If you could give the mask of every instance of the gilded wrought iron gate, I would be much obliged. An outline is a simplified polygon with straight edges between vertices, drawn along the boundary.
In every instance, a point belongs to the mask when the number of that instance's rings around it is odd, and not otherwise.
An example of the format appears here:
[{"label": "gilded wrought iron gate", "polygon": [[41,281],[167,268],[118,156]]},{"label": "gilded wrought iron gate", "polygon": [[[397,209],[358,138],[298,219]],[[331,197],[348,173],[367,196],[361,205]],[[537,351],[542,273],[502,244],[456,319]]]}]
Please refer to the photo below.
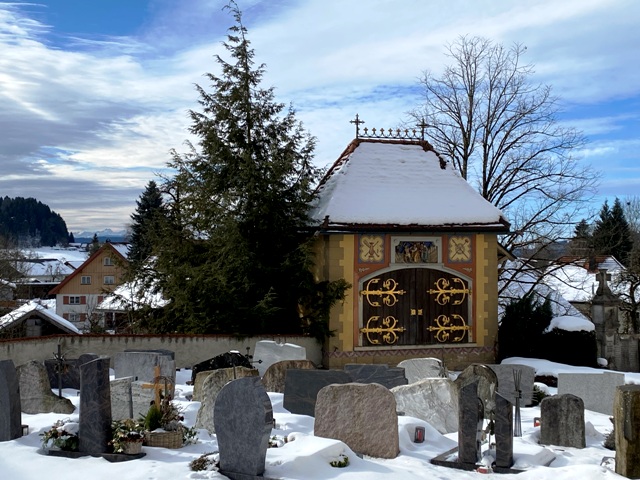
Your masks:
[{"label": "gilded wrought iron gate", "polygon": [[469,298],[471,293],[468,282],[458,276],[439,270],[424,268],[410,268],[386,272],[365,281],[360,292],[360,300],[362,304],[362,326],[360,330],[363,346],[408,345],[423,345],[443,343],[465,343],[471,341],[469,330]]}]

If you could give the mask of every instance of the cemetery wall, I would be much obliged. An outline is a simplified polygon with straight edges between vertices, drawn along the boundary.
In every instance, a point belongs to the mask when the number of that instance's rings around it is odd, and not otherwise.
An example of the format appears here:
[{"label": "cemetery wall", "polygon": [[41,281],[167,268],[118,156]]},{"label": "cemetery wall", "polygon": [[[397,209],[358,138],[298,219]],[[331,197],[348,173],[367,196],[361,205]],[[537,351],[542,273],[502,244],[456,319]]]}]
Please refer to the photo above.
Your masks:
[{"label": "cemetery wall", "polygon": [[59,343],[63,354],[68,359],[76,358],[85,353],[91,353],[113,357],[115,353],[131,350],[170,350],[175,352],[176,368],[189,368],[195,364],[231,350],[236,350],[245,355],[249,346],[249,354],[253,355],[256,342],[263,340],[271,340],[295,344],[306,348],[307,358],[319,366],[322,362],[321,347],[314,338],[299,336],[259,336],[241,339],[223,335],[92,335],[65,335],[31,338],[13,339],[0,341],[0,360],[12,359],[16,366],[22,365],[32,360],[42,361],[53,358]]}]

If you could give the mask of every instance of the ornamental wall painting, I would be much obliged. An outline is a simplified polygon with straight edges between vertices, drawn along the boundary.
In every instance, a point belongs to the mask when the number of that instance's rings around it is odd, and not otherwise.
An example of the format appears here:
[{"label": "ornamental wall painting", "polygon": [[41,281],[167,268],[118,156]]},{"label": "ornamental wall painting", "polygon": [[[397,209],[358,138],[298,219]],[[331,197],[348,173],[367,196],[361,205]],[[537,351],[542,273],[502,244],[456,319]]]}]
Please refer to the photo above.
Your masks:
[{"label": "ornamental wall painting", "polygon": [[395,246],[395,263],[414,264],[435,263],[439,263],[439,252],[438,245],[433,241],[408,241],[400,240]]},{"label": "ornamental wall painting", "polygon": [[456,344],[472,342],[471,311],[471,289],[469,279],[440,269],[424,268],[403,268],[380,273],[361,281],[360,300],[362,315],[360,326],[360,346],[400,346],[407,345]]}]

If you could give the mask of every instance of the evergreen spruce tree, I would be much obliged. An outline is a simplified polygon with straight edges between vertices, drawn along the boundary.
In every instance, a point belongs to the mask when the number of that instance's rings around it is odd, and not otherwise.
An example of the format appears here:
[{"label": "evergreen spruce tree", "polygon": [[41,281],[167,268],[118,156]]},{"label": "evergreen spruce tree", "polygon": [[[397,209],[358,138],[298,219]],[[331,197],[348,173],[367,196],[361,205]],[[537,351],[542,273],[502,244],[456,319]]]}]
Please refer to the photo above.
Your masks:
[{"label": "evergreen spruce tree", "polygon": [[609,208],[607,201],[605,201],[595,225],[592,237],[594,250],[596,254],[605,255],[614,255],[622,264],[627,264],[633,244],[630,227],[625,217],[622,206],[618,198],[616,197],[613,208]]},{"label": "evergreen spruce tree", "polygon": [[201,112],[191,111],[191,132],[199,138],[199,149],[191,144],[189,153],[181,155],[174,151],[170,165],[178,173],[163,186],[169,196],[166,221],[163,227],[155,266],[163,293],[170,302],[162,317],[155,320],[151,328],[156,331],[182,331],[196,333],[231,333],[245,335],[268,333],[309,333],[320,340],[330,334],[327,325],[329,309],[334,302],[343,297],[347,286],[344,281],[316,283],[311,272],[313,258],[310,248],[308,209],[313,196],[313,186],[321,173],[311,164],[315,141],[296,119],[293,109],[275,101],[273,88],[263,89],[261,85],[265,65],[255,66],[253,52],[238,8],[233,3],[228,6],[236,21],[223,45],[228,53],[228,61],[216,54],[221,75],[207,74],[212,91],[197,86]]},{"label": "evergreen spruce tree", "polygon": [[570,243],[570,248],[571,254],[587,258],[592,254],[592,241],[591,228],[586,219],[582,219],[575,227],[573,237]]},{"label": "evergreen spruce tree", "polygon": [[136,202],[136,210],[131,216],[132,223],[131,224],[130,244],[128,258],[133,271],[135,272],[146,259],[152,254],[153,244],[164,213],[164,206],[161,193],[155,181],[151,180],[148,183],[144,191]]}]

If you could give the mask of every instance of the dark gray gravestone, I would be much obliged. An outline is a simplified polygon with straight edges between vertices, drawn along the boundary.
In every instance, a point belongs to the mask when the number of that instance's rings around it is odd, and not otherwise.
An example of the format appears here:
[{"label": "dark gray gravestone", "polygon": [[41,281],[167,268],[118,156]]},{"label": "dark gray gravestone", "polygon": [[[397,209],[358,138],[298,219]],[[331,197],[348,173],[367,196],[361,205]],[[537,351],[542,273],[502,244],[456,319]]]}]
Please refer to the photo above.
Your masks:
[{"label": "dark gray gravestone", "polygon": [[361,383],[366,384],[377,383],[389,389],[402,385],[407,385],[408,381],[406,377],[404,368],[400,367],[394,367],[390,368],[384,364],[348,364],[344,366],[344,371],[350,376],[353,383]]},{"label": "dark gray gravestone", "polygon": [[483,427],[483,407],[482,402],[478,396],[478,381],[465,384],[460,390],[459,404],[458,457],[458,462],[466,464],[475,465],[481,458],[481,442],[480,433]]},{"label": "dark gray gravestone", "polygon": [[318,392],[324,387],[331,384],[343,384],[352,382],[351,378],[346,372],[339,370],[314,370],[290,369],[286,371],[283,403],[283,407],[291,413],[312,416],[314,416],[316,400]]},{"label": "dark gray gravestone", "polygon": [[0,360],[0,441],[7,441],[22,437],[21,418],[21,405],[19,384],[15,366],[12,360]]},{"label": "dark gray gravestone", "polygon": [[490,368],[483,364],[472,364],[459,374],[455,381],[459,388],[474,382],[478,382],[477,394],[484,406],[484,418],[490,418],[491,413],[495,408],[495,394],[498,389],[498,379],[496,373]]},{"label": "dark gray gravestone", "polygon": [[582,399],[572,394],[562,394],[543,398],[540,407],[541,416],[540,421],[541,425],[540,430],[540,443],[544,445],[552,445],[579,448],[585,448],[586,444],[585,437],[584,404]]},{"label": "dark gray gravestone", "polygon": [[513,465],[513,407],[512,403],[500,394],[496,393],[496,406],[494,414],[494,426],[496,449],[496,467],[510,469]]},{"label": "dark gray gravestone", "polygon": [[236,379],[224,386],[218,395],[214,407],[214,420],[220,458],[220,473],[234,480],[244,480],[259,477],[264,473],[266,453],[273,424],[273,412],[270,400],[258,376]]},{"label": "dark gray gravestone", "polygon": [[[46,368],[50,386],[52,389],[61,388],[70,388],[78,390],[80,389],[80,378],[79,367],[83,364],[100,357],[98,355],[91,353],[81,355],[76,359],[72,359],[64,360],[63,367],[60,377],[58,373],[60,362],[54,359],[47,359],[43,362]],[[59,380],[61,380],[61,385],[59,385]]]},{"label": "dark gray gravestone", "polygon": [[79,451],[90,454],[99,454],[108,452],[108,443],[111,439],[111,424],[112,420],[110,391],[109,370],[110,358],[102,357],[84,364],[80,366],[80,379],[81,383],[79,423]]},{"label": "dark gray gravestone", "polygon": [[615,472],[627,478],[640,478],[640,385],[625,385],[616,387],[614,406],[614,428],[616,452],[615,455]]},{"label": "dark gray gravestone", "polygon": [[495,372],[498,382],[497,392],[499,393],[514,405],[516,396],[513,370],[520,370],[521,374],[520,378],[521,406],[530,406],[533,402],[533,388],[535,380],[535,368],[526,365],[512,364],[502,364],[496,365],[492,364],[487,366]]}]

